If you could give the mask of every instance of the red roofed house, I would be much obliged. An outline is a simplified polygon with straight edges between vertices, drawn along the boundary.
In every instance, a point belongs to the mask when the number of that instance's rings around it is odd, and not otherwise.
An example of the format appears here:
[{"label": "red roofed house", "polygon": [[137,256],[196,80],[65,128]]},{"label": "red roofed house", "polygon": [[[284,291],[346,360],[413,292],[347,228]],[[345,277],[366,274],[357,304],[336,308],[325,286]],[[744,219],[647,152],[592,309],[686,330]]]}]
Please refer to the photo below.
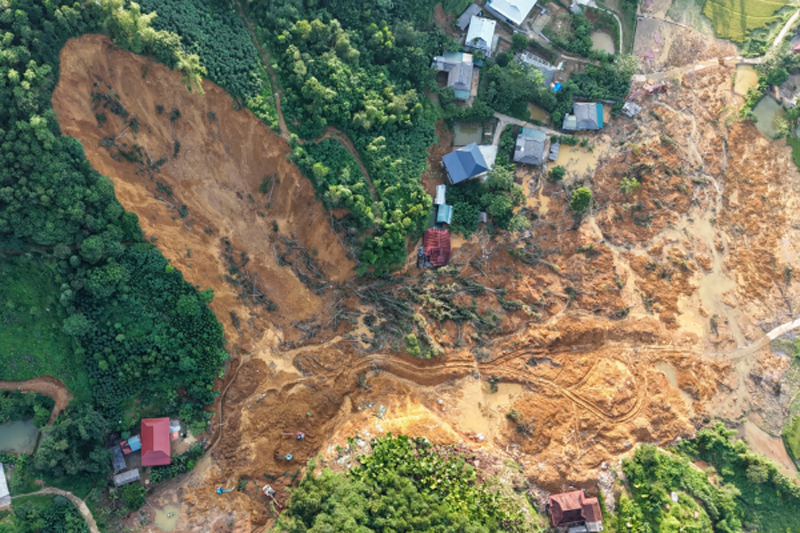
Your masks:
[{"label": "red roofed house", "polygon": [[431,266],[435,267],[444,266],[449,262],[451,249],[450,248],[450,235],[449,230],[437,228],[429,228],[424,232],[423,239],[423,252]]},{"label": "red roofed house", "polygon": [[548,505],[554,526],[579,526],[570,528],[570,532],[579,532],[594,533],[604,531],[600,506],[597,498],[587,498],[581,489],[573,492],[551,495],[548,501]]},{"label": "red roofed house", "polygon": [[170,448],[170,433],[169,418],[146,419],[142,419],[141,424],[141,465],[146,466],[167,465],[171,463]]}]

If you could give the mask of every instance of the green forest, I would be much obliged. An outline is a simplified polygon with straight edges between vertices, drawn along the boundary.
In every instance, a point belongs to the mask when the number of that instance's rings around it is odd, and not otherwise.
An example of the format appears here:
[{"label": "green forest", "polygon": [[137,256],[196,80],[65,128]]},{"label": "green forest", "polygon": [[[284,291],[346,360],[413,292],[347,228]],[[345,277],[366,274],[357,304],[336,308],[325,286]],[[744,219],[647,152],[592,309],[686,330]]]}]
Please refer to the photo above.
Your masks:
[{"label": "green forest", "polygon": [[[135,214],[125,211],[115,197],[113,183],[91,167],[78,140],[61,135],[50,101],[59,73],[59,52],[68,38],[96,32],[108,34],[115,43],[136,53],[149,55],[181,73],[188,91],[198,91],[206,69],[176,34],[151,27],[152,15],[143,15],[137,5],[115,0],[77,2],[0,0],[0,183],[0,319],[0,380],[25,380],[44,374],[63,380],[75,399],[43,432],[35,455],[3,456],[3,462],[15,465],[9,486],[14,495],[37,491],[34,478],[81,492],[104,478],[111,468],[105,441],[109,432],[136,429],[142,416],[178,416],[200,432],[212,414],[206,408],[217,394],[212,387],[227,356],[222,328],[208,307],[212,291],[197,292],[151,243],[145,242]],[[45,502],[15,505],[16,531],[84,531],[85,525],[71,504],[53,498]],[[6,393],[0,394],[0,421],[31,419],[42,427],[49,420],[53,400],[32,394]],[[258,96],[252,86],[244,96]]]},{"label": "green forest", "polygon": [[307,474],[293,491],[285,512],[272,530],[290,533],[356,532],[389,531],[457,533],[477,533],[531,531],[535,512],[525,498],[511,499],[491,489],[479,477],[480,472],[467,463],[463,455],[451,449],[438,448],[422,438],[394,437],[390,435],[370,441],[372,454],[359,457],[359,466],[343,473],[324,468],[318,475],[313,473],[317,464],[312,460]]}]

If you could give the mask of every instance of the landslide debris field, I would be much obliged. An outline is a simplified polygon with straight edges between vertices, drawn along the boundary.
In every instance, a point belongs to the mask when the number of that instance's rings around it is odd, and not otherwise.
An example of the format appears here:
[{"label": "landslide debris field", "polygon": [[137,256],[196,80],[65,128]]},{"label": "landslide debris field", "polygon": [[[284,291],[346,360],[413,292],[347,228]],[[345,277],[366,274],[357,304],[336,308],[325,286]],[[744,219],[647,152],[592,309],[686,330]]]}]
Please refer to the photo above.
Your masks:
[{"label": "landslide debris field", "polygon": [[[466,441],[473,449],[518,460],[531,481],[547,492],[575,486],[593,488],[607,467],[642,442],[668,443],[690,435],[713,415],[737,423],[747,420],[774,436],[798,384],[781,377],[790,360],[770,353],[764,333],[788,320],[800,300],[789,268],[798,268],[798,216],[793,193],[800,185],[788,148],[764,138],[752,123],[725,123],[740,98],[732,92],[733,63],[682,72],[667,93],[643,97],[643,112],[634,120],[616,117],[594,140],[597,152],[568,170],[567,187],[582,182],[593,189],[597,208],[579,224],[572,219],[564,186],[545,181],[539,171],[520,170],[517,177],[528,193],[532,228],[528,237],[490,239],[485,232],[455,243],[449,267],[423,273],[411,268],[384,279],[357,278],[340,236],[336,234],[309,181],[287,160],[288,144],[208,81],[203,95],[187,93],[177,72],[113,46],[104,36],[86,36],[69,41],[61,53],[60,79],[53,101],[63,132],[81,139],[92,166],[113,179],[121,204],[138,215],[144,232],[191,283],[216,292],[211,307],[224,325],[233,362],[222,383],[209,454],[188,478],[164,487],[160,500],[181,505],[180,530],[207,531],[235,521],[245,530],[268,523],[271,513],[259,486],[270,482],[281,502],[306,461],[320,453],[335,463],[348,437],[400,432],[445,444]],[[423,360],[404,353],[407,343],[398,323],[412,324],[418,343],[443,355]],[[629,197],[619,190],[620,179],[635,175],[643,186]],[[214,487],[235,485],[242,477],[252,481],[244,490],[217,497]],[[303,442],[281,433],[305,431]],[[432,169],[425,184],[436,184]],[[292,453],[291,463],[278,457]]]}]

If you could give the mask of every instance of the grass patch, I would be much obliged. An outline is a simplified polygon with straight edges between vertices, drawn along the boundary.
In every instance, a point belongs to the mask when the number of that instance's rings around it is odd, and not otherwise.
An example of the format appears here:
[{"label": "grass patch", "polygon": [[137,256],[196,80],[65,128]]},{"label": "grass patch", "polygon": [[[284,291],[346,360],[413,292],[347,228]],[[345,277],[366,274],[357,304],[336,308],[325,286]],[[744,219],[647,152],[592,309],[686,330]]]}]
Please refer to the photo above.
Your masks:
[{"label": "grass patch", "polygon": [[800,171],[800,140],[790,135],[787,139],[787,143],[792,149],[792,157],[793,161]]},{"label": "grass patch", "polygon": [[88,476],[69,476],[61,478],[52,478],[45,476],[44,480],[47,486],[55,487],[72,493],[76,496],[82,499],[86,499],[91,492],[93,488],[96,478]]},{"label": "grass patch", "polygon": [[60,291],[56,276],[49,266],[37,258],[22,255],[4,257],[0,272],[0,277],[3,281],[0,285],[0,379],[15,381],[31,379],[41,375],[50,375],[62,380],[77,400],[88,401],[92,398],[83,359],[76,353],[72,339],[63,333],[62,326],[66,314],[58,299]]},{"label": "grass patch", "polygon": [[704,7],[703,12],[711,21],[716,35],[721,38],[728,39],[740,43],[745,41],[747,34],[753,30],[766,27],[780,19],[778,12],[790,3],[785,0],[707,0]]},{"label": "grass patch", "polygon": [[783,430],[782,436],[787,452],[793,461],[797,461],[800,456],[800,416],[796,416],[792,420],[791,424]]}]

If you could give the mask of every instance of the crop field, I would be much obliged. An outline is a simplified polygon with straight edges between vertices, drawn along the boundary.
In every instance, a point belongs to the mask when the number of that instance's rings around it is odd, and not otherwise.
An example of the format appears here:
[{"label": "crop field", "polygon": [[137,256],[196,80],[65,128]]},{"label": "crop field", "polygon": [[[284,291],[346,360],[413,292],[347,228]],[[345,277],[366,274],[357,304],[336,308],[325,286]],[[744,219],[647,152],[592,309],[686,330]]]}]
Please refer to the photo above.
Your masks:
[{"label": "crop field", "polygon": [[704,7],[703,12],[711,21],[715,32],[718,37],[731,40],[735,42],[743,42],[750,31],[768,26],[779,19],[778,12],[790,3],[785,0],[707,0]]}]

